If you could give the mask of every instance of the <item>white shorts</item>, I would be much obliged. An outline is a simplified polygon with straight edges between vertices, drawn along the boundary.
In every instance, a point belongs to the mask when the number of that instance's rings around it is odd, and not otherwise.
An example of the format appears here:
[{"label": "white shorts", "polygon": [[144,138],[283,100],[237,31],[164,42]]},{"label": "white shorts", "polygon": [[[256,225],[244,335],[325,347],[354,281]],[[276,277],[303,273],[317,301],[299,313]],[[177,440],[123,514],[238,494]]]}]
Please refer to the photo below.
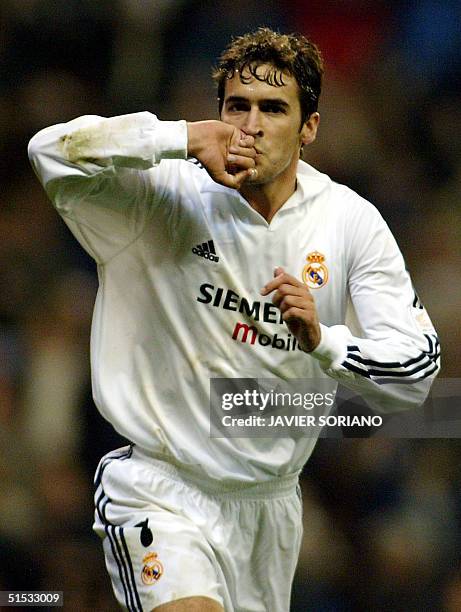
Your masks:
[{"label": "white shorts", "polygon": [[220,602],[226,612],[289,612],[290,594],[302,536],[302,510],[297,476],[291,475],[266,483],[225,488],[215,481],[203,481],[164,461],[146,456],[135,447],[129,446],[109,453],[102,459],[96,472],[95,519],[94,529],[103,541],[106,564],[117,600],[125,609],[136,611],[150,611],[157,606],[183,597],[206,596]]}]

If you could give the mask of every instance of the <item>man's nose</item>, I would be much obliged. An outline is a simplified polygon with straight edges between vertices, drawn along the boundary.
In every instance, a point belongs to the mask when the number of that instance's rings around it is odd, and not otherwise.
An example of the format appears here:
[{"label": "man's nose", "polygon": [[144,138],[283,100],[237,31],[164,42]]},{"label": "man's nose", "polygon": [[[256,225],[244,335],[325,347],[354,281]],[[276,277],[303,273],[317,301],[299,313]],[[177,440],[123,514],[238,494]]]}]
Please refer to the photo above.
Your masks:
[{"label": "man's nose", "polygon": [[262,136],[263,132],[261,120],[261,114],[259,109],[254,108],[256,109],[252,109],[247,113],[244,124],[242,127],[243,131],[249,135],[254,136]]}]

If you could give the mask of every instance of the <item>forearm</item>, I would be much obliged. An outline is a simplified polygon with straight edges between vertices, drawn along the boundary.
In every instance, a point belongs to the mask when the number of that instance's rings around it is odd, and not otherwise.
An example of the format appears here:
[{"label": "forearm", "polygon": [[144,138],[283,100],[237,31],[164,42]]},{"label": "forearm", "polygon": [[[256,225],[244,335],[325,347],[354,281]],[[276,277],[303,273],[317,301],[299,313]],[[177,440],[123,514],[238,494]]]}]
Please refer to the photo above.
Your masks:
[{"label": "forearm", "polygon": [[187,130],[185,121],[171,122],[161,122],[151,113],[144,112],[106,119],[96,116],[84,116],[64,124],[60,124],[43,130],[33,137],[29,144],[29,158],[40,180],[45,187],[52,180],[71,176],[78,177],[91,176],[107,169],[120,167],[138,169],[147,169],[159,163],[161,159],[172,158],[185,159],[187,144]]},{"label": "forearm", "polygon": [[379,340],[366,339],[355,337],[346,326],[336,326],[329,328],[321,325],[322,335],[321,343],[311,355],[318,360],[326,373],[349,389],[366,399],[371,407],[383,413],[397,412],[421,405],[425,400],[431,385],[440,368],[440,347],[435,330],[419,334],[413,333],[406,335],[395,333]]},{"label": "forearm", "polygon": [[185,122],[161,122],[149,112],[106,119],[96,116],[86,116],[42,130],[29,143],[29,155],[35,171],[57,211],[64,217],[71,230],[85,249],[100,263],[107,261],[138,236],[152,212],[159,203],[165,201],[164,194],[169,181],[168,168],[164,172],[158,164],[163,158],[186,157],[187,132]]}]

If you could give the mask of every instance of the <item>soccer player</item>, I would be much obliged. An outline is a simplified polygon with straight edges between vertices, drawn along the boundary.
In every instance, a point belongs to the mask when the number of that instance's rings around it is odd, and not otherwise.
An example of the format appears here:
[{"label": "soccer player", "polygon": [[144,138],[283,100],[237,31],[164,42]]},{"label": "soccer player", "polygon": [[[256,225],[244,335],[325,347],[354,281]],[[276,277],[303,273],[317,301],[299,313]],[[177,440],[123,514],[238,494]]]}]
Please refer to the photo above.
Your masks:
[{"label": "soccer player", "polygon": [[182,120],[165,123],[147,111],[113,118],[86,116],[41,131],[29,143],[31,163],[53,203],[83,247],[97,261],[100,284],[93,318],[91,353],[94,398],[100,412],[133,444],[104,456],[96,473],[96,532],[102,537],[108,571],[119,603],[130,610],[287,612],[301,538],[301,504],[297,479],[315,444],[315,437],[210,437],[210,379],[219,378],[321,379],[345,384],[384,414],[422,404],[439,366],[439,345],[433,326],[414,291],[396,242],[377,210],[361,197],[300,160],[300,149],[315,139],[319,123],[318,103],[324,66],[318,48],[303,36],[283,35],[264,28],[234,40],[222,56],[214,75],[218,87],[220,120],[188,123]]}]

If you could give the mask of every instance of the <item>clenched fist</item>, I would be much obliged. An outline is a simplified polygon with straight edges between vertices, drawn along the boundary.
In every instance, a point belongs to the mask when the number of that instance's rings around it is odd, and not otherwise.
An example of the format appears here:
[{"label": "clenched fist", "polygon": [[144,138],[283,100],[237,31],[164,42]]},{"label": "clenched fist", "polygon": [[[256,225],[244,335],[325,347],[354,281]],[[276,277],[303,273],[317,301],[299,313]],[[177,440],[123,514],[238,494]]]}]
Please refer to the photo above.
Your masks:
[{"label": "clenched fist", "polygon": [[220,121],[211,120],[207,121],[193,122],[187,124],[188,136],[188,154],[194,157],[200,161],[214,181],[228,187],[239,189],[247,178],[257,172],[255,165],[256,152],[254,148],[254,138],[246,134],[236,127]]},{"label": "clenched fist", "polygon": [[321,337],[320,325],[315,304],[308,287],[279,267],[275,269],[274,278],[263,287],[261,295],[266,296],[273,292],[272,303],[279,308],[282,313],[282,317],[291,333],[295,336],[302,350],[306,352],[312,352],[319,345]]}]

